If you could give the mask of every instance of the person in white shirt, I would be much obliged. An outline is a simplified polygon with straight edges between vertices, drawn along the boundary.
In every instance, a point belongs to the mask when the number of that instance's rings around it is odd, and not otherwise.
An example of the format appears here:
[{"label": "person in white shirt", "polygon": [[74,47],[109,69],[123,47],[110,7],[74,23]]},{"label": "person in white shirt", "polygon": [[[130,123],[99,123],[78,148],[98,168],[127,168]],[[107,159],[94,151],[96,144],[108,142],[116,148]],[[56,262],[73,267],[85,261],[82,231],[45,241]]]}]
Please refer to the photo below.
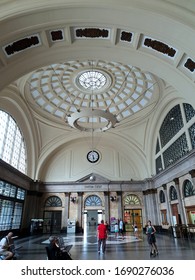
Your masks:
[{"label": "person in white shirt", "polygon": [[5,260],[9,260],[13,259],[14,253],[11,251],[10,250],[13,245],[13,239],[12,241],[13,233],[13,232],[9,232],[6,236],[1,239],[0,244],[0,253],[1,259]]},{"label": "person in white shirt", "polygon": [[119,233],[122,237],[124,240],[124,224],[122,219],[120,219],[119,224]]},{"label": "person in white shirt", "polygon": [[135,238],[138,239],[138,227],[136,223],[134,223],[134,226],[133,224]]},{"label": "person in white shirt", "polygon": [[115,238],[117,238],[118,237],[119,227],[118,223],[116,223],[114,227],[115,233]]}]

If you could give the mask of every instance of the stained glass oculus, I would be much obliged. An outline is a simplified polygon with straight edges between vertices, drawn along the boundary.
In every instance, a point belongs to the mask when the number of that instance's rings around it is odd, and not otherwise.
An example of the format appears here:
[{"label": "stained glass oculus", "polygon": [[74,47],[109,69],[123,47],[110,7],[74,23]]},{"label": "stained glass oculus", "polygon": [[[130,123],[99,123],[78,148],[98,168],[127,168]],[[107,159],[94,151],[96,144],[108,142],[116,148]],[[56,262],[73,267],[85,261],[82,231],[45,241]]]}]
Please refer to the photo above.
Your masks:
[{"label": "stained glass oculus", "polygon": [[92,196],[87,197],[85,202],[85,206],[101,206],[102,205],[102,201],[101,200],[98,196],[94,195],[90,195]]},{"label": "stained glass oculus", "polygon": [[138,197],[135,195],[129,195],[125,198],[124,203],[127,205],[140,205],[140,201]]},{"label": "stained glass oculus", "polygon": [[60,207],[62,206],[62,202],[60,198],[56,196],[52,196],[48,198],[45,203],[45,207]]}]

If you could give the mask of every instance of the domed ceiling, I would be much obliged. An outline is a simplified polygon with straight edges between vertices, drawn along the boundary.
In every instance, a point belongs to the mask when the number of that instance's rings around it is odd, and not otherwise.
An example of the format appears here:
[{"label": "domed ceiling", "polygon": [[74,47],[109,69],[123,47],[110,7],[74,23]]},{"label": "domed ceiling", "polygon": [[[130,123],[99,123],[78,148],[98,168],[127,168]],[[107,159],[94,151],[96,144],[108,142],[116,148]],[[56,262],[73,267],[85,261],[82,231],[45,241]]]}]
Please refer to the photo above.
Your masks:
[{"label": "domed ceiling", "polygon": [[79,130],[86,131],[93,129],[97,131],[104,131],[134,117],[138,112],[151,110],[155,105],[159,96],[159,89],[155,77],[149,73],[142,71],[138,68],[131,65],[125,65],[118,62],[111,62],[99,60],[97,61],[70,61],[62,63],[50,65],[40,69],[32,73],[28,81],[30,95],[25,96],[31,104],[33,102],[37,111],[41,114],[44,112],[45,116],[50,117],[57,122],[63,120],[69,125]]}]

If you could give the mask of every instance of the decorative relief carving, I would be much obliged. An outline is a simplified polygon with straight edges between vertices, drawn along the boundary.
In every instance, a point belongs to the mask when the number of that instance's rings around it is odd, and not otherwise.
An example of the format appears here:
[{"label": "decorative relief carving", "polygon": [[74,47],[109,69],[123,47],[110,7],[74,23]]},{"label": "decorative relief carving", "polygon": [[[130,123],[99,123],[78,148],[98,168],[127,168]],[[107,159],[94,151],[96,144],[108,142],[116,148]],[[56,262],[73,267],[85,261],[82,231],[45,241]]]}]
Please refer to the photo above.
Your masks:
[{"label": "decorative relief carving", "polygon": [[121,33],[121,41],[131,42],[132,38],[132,33],[123,31]]},{"label": "decorative relief carving", "polygon": [[5,52],[6,50],[7,55],[12,55],[17,52],[19,52],[31,47],[39,44],[40,43],[39,40],[38,36],[33,36],[29,38],[25,38],[17,41],[12,44],[9,45],[5,47]]},{"label": "decorative relief carving", "polygon": [[168,185],[164,184],[162,186],[164,190],[167,190],[167,186]]},{"label": "decorative relief carving", "polygon": [[195,62],[189,58],[188,58],[185,64],[184,63],[184,67],[186,67],[188,69],[192,72],[194,72],[195,68]]},{"label": "decorative relief carving", "polygon": [[63,40],[63,35],[62,30],[59,30],[55,31],[51,31],[51,37],[52,41],[58,41]]},{"label": "decorative relief carving", "polygon": [[109,34],[109,31],[105,29],[91,28],[86,28],[84,29],[77,29],[76,32],[76,36],[79,37],[97,38],[104,37],[102,38],[107,38]]},{"label": "decorative relief carving", "polygon": [[189,170],[189,173],[193,179],[195,176],[195,170],[191,170],[190,172]]},{"label": "decorative relief carving", "polygon": [[180,179],[176,178],[172,180],[175,182],[175,185],[179,185],[179,180]]},{"label": "decorative relief carving", "polygon": [[157,51],[167,55],[171,57],[175,57],[174,56],[176,52],[177,51],[167,45],[159,41],[150,39],[148,38],[146,38],[144,42],[144,45],[153,49]]}]

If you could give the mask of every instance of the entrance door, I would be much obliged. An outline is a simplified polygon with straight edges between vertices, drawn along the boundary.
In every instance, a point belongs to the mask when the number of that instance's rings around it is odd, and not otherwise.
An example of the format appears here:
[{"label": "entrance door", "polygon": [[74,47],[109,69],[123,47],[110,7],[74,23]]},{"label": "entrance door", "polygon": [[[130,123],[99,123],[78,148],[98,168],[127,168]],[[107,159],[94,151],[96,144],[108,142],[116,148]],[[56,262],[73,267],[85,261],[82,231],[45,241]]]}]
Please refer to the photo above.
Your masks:
[{"label": "entrance door", "polygon": [[97,225],[98,221],[97,220],[97,210],[88,210],[87,213],[87,222],[88,226],[89,226],[93,227]]},{"label": "entrance door", "polygon": [[60,233],[61,227],[61,222],[62,212],[60,211],[44,211],[44,224],[43,233],[47,233],[52,234]]},{"label": "entrance door", "polygon": [[172,204],[171,206],[172,212],[172,216],[175,217],[175,224],[181,224],[182,223],[181,220],[180,216],[178,212],[178,209],[177,204]]},{"label": "entrance door", "polygon": [[97,230],[97,227],[100,222],[101,222],[102,218],[102,210],[85,210],[84,213],[83,221],[84,227],[84,232],[92,232]]},{"label": "entrance door", "polygon": [[138,227],[138,230],[141,231],[142,231],[143,226],[142,223],[142,209],[127,209],[124,211],[124,215],[125,229],[127,231],[132,232],[134,231],[133,227],[134,223],[136,223]]}]

